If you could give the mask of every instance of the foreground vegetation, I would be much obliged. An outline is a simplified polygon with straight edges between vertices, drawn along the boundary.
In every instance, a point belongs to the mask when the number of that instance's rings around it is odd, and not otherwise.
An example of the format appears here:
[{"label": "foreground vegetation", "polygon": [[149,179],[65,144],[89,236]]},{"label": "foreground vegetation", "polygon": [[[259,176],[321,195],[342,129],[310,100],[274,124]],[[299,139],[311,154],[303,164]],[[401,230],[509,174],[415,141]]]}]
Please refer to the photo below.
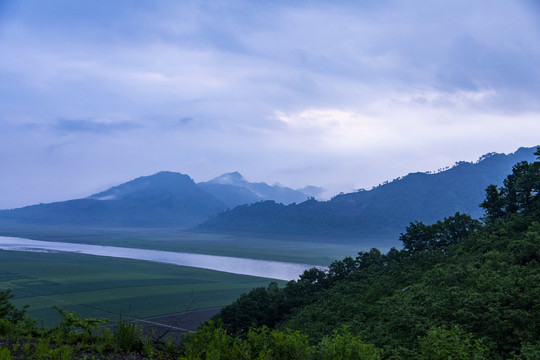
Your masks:
[{"label": "foreground vegetation", "polygon": [[60,311],[64,319],[59,325],[50,329],[40,329],[25,316],[24,309],[14,307],[9,301],[10,292],[3,292],[0,298],[1,359],[139,358],[212,359],[540,359],[540,353],[540,189],[540,162],[516,164],[501,188],[490,186],[482,206],[485,210],[485,220],[480,222],[460,213],[433,224],[412,223],[401,236],[403,250],[391,249],[386,255],[375,249],[332,263],[328,272],[312,269],[282,287],[275,283],[254,289],[223,309],[218,316],[184,339],[180,346],[161,339],[157,342],[142,336],[135,325],[119,322],[113,330],[97,326],[98,319],[81,319],[76,315]]},{"label": "foreground vegetation", "polygon": [[51,328],[37,327],[33,319],[25,315],[24,309],[18,309],[8,301],[11,295],[9,291],[0,292],[0,360],[22,359],[27,360],[56,359],[62,360],[75,359],[266,359],[309,359],[357,358],[354,354],[361,354],[367,359],[379,359],[379,351],[371,345],[365,344],[346,332],[327,337],[316,346],[308,345],[308,337],[297,331],[285,331],[271,330],[265,327],[255,330],[250,330],[246,339],[234,339],[221,328],[211,322],[203,326],[196,334],[187,337],[180,346],[169,338],[157,338],[143,334],[141,328],[134,324],[120,320],[112,326],[102,326],[107,320],[96,318],[81,318],[76,314],[57,309],[62,316],[62,320],[58,325]]}]

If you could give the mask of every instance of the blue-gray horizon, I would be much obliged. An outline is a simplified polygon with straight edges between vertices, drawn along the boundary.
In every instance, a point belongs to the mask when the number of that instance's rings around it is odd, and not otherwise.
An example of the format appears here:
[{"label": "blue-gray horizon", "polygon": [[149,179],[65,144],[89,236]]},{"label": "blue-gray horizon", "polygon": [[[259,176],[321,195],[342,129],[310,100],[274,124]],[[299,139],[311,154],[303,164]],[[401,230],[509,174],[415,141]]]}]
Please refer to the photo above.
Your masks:
[{"label": "blue-gray horizon", "polygon": [[85,197],[128,180],[166,170],[188,174],[198,182],[237,170],[251,181],[277,182],[296,189],[310,184],[326,188],[326,196],[372,186],[412,172],[434,170],[462,161],[473,161],[487,152],[513,152],[520,147],[540,144],[540,4],[534,0],[456,1],[387,0],[352,2],[159,1],[21,1],[0,1],[0,209]]}]

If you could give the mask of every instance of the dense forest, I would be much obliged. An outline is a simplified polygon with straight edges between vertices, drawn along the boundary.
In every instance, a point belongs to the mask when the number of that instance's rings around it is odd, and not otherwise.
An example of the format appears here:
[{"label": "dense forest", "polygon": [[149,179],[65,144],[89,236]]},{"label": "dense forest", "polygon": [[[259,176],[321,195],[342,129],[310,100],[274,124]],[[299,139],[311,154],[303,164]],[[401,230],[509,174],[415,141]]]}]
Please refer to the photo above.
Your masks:
[{"label": "dense forest", "polygon": [[[243,295],[195,333],[189,334],[178,348],[170,342],[156,343],[137,335],[137,330],[121,322],[113,333],[96,326],[92,319],[80,319],[76,315],[64,313],[64,322],[54,329],[38,329],[24,313],[24,309],[14,308],[9,302],[9,292],[0,293],[0,359],[23,358],[24,351],[35,356],[44,340],[52,358],[69,359],[74,354],[103,359],[131,353],[134,358],[225,359],[540,359],[540,208],[540,162],[523,162],[516,164],[501,186],[490,185],[481,206],[486,213],[480,222],[460,212],[430,225],[419,222],[411,223],[400,236],[402,249],[392,248],[386,255],[375,249],[332,263],[327,272],[316,269],[308,270],[297,280],[280,287],[273,283]],[[540,149],[535,153],[540,158]]]}]

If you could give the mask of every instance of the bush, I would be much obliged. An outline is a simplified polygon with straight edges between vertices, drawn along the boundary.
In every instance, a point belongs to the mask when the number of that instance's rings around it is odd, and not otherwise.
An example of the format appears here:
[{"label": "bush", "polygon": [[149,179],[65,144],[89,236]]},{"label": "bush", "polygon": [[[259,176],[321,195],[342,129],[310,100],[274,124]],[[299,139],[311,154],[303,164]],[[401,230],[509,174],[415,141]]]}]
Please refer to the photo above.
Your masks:
[{"label": "bush", "polygon": [[472,335],[456,327],[448,329],[437,327],[431,329],[426,336],[420,339],[420,348],[419,359],[432,360],[462,359],[481,360],[488,359],[486,352],[487,350],[480,340],[475,340]]},{"label": "bush", "polygon": [[374,345],[362,342],[359,338],[355,337],[349,332],[345,330],[341,332],[335,332],[332,337],[327,336],[322,339],[317,348],[316,359],[319,360],[355,359],[360,360],[381,360],[381,351],[374,346]]},{"label": "bush", "polygon": [[0,319],[7,319],[14,323],[16,323],[20,321],[24,318],[27,306],[26,306],[21,309],[19,309],[13,305],[10,301],[14,296],[12,293],[11,289],[9,289],[4,291],[0,291]]},{"label": "bush", "polygon": [[121,318],[115,326],[114,333],[114,341],[115,347],[117,351],[128,352],[134,351],[141,352],[143,343],[142,340],[142,331],[140,327],[133,323],[124,322]]},{"label": "bush", "polygon": [[220,325],[211,321],[202,326],[197,332],[185,336],[183,341],[181,350],[182,355],[178,358],[182,360],[207,359],[233,360],[246,358],[242,353],[237,341],[233,340]]},{"label": "bush", "polygon": [[307,359],[311,351],[308,341],[307,335],[303,335],[298,331],[288,330],[284,332],[276,330],[271,330],[267,327],[263,327],[258,329],[249,331],[246,339],[244,348],[247,349],[246,353],[250,358],[273,359]]}]

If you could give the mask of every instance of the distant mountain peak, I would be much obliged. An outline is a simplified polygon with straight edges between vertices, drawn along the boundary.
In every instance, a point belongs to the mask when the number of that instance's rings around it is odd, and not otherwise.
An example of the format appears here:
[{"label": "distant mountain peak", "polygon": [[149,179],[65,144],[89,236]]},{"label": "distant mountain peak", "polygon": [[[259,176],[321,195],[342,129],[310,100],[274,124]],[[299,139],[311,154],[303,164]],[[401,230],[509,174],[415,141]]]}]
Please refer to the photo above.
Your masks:
[{"label": "distant mountain peak", "polygon": [[175,172],[167,171],[161,171],[152,175],[139,177],[127,182],[111,188],[105,191],[89,196],[88,199],[101,200],[117,200],[135,195],[136,196],[151,190],[155,196],[156,192],[163,192],[168,193],[172,189],[187,189],[196,187],[196,185],[192,179],[187,175]]},{"label": "distant mountain peak", "polygon": [[252,203],[264,200],[273,200],[277,202],[287,204],[301,202],[305,201],[310,196],[300,191],[292,189],[281,184],[277,183],[270,185],[264,182],[252,183],[245,179],[238,171],[223,174],[209,181],[198,183],[201,188],[224,202],[229,206],[233,208],[239,205]]},{"label": "distant mountain peak", "polygon": [[226,209],[226,204],[203,190],[187,175],[175,172],[164,171],[148,176],[142,176],[86,198],[33,206],[7,211],[0,211],[0,221],[25,224],[40,224],[52,225],[116,227],[158,227],[189,228]]},{"label": "distant mountain peak", "polygon": [[235,171],[230,173],[225,173],[207,182],[216,184],[233,185],[242,185],[246,183],[247,183],[247,181],[239,172]]}]

